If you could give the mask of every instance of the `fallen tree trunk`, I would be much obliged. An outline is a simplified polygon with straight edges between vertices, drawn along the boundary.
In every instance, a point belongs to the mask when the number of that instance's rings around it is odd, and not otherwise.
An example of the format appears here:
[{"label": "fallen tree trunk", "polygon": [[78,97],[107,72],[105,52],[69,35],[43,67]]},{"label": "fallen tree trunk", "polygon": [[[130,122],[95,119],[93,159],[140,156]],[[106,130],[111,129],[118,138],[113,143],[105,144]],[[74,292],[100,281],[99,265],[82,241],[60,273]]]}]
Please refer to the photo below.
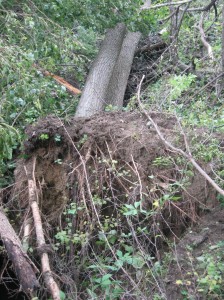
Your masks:
[{"label": "fallen tree trunk", "polygon": [[112,104],[120,109],[123,107],[123,101],[128,79],[130,72],[135,51],[138,44],[141,36],[141,32],[128,32],[124,39],[120,53],[113,71],[108,88],[107,96],[108,104]]},{"label": "fallen tree trunk", "polygon": [[130,72],[135,51],[141,35],[140,32],[131,32],[127,31],[124,24],[118,24],[115,28],[108,31],[102,45],[99,53],[91,69],[84,88],[75,116],[80,117],[87,117],[104,110],[105,106],[110,104],[121,109],[123,105],[123,101],[128,79]]},{"label": "fallen tree trunk", "polygon": [[90,116],[99,111],[102,111],[105,105],[106,101],[107,91],[113,69],[116,63],[122,44],[126,31],[125,24],[118,24],[114,29],[110,29],[107,33],[103,42],[101,48],[97,57],[93,64],[93,65],[88,76],[75,116],[81,117],[86,116]]},{"label": "fallen tree trunk", "polygon": [[12,262],[15,272],[20,283],[23,291],[29,295],[32,295],[33,291],[40,287],[34,271],[35,267],[25,252],[23,251],[21,242],[7,218],[2,210],[0,210],[0,235],[2,240],[4,244],[9,258]]}]

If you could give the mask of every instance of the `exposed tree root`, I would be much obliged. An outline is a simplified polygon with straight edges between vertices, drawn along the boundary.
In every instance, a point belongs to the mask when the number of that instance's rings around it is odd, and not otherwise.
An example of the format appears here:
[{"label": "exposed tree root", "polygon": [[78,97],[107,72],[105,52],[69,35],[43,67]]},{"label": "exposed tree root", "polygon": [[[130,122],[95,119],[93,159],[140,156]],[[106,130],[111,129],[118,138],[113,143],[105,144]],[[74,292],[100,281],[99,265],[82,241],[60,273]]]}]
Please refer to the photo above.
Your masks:
[{"label": "exposed tree root", "polygon": [[[111,285],[122,280],[123,298],[136,293],[136,299],[150,299],[150,285],[165,299],[166,285],[153,270],[156,261],[160,262],[169,244],[169,238],[178,242],[184,231],[198,220],[203,211],[216,205],[216,192],[199,172],[189,168],[188,159],[175,151],[169,151],[168,146],[164,144],[153,126],[147,126],[148,118],[139,113],[120,113],[116,112],[85,119],[81,118],[71,120],[71,124],[66,125],[57,117],[48,117],[27,130],[28,139],[25,148],[27,154],[32,153],[32,157],[19,163],[16,172],[16,185],[14,191],[16,202],[19,206],[27,209],[23,219],[27,219],[30,206],[36,217],[35,230],[40,230],[42,235],[38,239],[38,250],[41,257],[49,252],[46,243],[55,245],[52,256],[48,258],[47,269],[52,275],[49,265],[49,258],[53,270],[60,280],[60,288],[72,299],[89,298],[86,286],[92,284],[92,278],[99,279],[109,273],[112,279]],[[177,147],[186,148],[183,135],[178,128],[178,121],[173,117],[151,112],[152,119],[157,123],[164,138]],[[121,263],[120,253],[135,258],[141,266]],[[34,248],[34,233],[25,225],[30,246]],[[92,289],[99,299],[103,299],[102,290],[93,286]],[[38,138],[44,132],[49,138],[43,141]],[[144,275],[150,273],[146,286]],[[42,288],[38,294],[47,295]],[[60,141],[55,141],[54,136],[60,136]],[[41,225],[39,213],[44,221]],[[45,233],[47,243],[43,237],[43,229]],[[30,188],[27,188],[27,174]],[[24,164],[28,174],[24,171]],[[137,271],[140,276],[136,278]],[[126,252],[130,248],[132,252]],[[30,203],[26,202],[29,197]],[[48,289],[52,295],[52,290]]]},{"label": "exposed tree root", "polygon": [[140,93],[142,81],[144,80],[144,76],[143,76],[139,86],[138,93],[138,99],[139,105],[141,108],[143,112],[147,117],[155,129],[163,143],[171,150],[180,154],[184,157],[189,160],[201,175],[223,196],[224,196],[224,190],[219,187],[215,182],[199,165],[192,156],[190,150],[189,145],[187,141],[186,135],[184,134],[183,130],[181,130],[184,137],[185,145],[188,152],[189,153],[184,152],[183,150],[173,146],[170,142],[165,139],[158,126],[150,116],[144,108],[140,100]]}]

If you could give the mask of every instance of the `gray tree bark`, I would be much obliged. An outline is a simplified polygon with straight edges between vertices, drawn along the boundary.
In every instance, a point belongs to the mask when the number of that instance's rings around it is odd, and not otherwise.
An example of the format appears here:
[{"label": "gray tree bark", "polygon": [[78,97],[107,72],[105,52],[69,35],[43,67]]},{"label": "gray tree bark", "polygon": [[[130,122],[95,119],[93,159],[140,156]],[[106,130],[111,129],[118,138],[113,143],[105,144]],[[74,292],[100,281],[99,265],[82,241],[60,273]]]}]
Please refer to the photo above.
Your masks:
[{"label": "gray tree bark", "polygon": [[0,208],[0,237],[4,244],[9,258],[12,262],[15,272],[21,285],[22,290],[29,295],[33,293],[39,287],[39,283],[37,279],[34,271],[35,267],[32,263],[28,256],[23,249],[19,238],[2,210]]},{"label": "gray tree bark", "polygon": [[123,101],[128,79],[130,72],[135,51],[141,36],[141,32],[127,32],[122,45],[121,50],[113,71],[108,88],[107,95],[107,104],[111,104],[119,108],[119,109],[123,107]]},{"label": "gray tree bark", "polygon": [[85,117],[90,116],[98,112],[103,110],[106,102],[106,96],[111,76],[112,73],[121,49],[122,44],[126,31],[125,24],[118,24],[114,29],[110,29],[107,33],[101,47],[98,55],[92,66],[89,74],[80,100],[77,108],[75,116],[80,117]]}]

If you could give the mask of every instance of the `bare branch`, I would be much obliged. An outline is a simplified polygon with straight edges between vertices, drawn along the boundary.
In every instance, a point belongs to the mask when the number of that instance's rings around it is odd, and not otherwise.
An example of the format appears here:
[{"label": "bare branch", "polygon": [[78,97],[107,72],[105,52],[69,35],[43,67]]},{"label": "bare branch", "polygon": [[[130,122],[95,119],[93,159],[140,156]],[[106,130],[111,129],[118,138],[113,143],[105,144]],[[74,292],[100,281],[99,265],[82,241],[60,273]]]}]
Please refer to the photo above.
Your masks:
[{"label": "bare branch", "polygon": [[[139,106],[145,115],[151,123],[155,129],[161,140],[164,144],[166,146],[173,151],[180,154],[192,163],[193,165],[202,176],[214,187],[217,192],[219,192],[223,197],[224,195],[224,190],[219,187],[214,181],[199,165],[191,155],[191,153],[187,153],[185,152],[181,149],[177,148],[165,139],[158,126],[150,116],[144,108],[140,100],[140,96],[141,86],[145,76],[143,76],[139,85],[139,87],[137,93],[137,97],[139,105]],[[186,145],[186,149],[189,149],[189,147],[187,143],[186,138],[184,137]]]},{"label": "bare branch", "polygon": [[[53,300],[60,300],[60,291],[57,284],[54,279],[51,272],[48,254],[46,250],[46,246],[44,234],[42,224],[39,208],[37,201],[38,197],[36,183],[35,179],[35,175],[36,157],[34,157],[32,174],[33,175],[29,174],[28,179],[29,201],[33,216],[35,229],[36,233],[38,248],[39,250],[42,249],[41,254],[40,252],[42,270],[44,281],[46,285],[52,296]],[[25,169],[27,174],[28,174],[26,169]]]},{"label": "bare branch", "polygon": [[224,72],[222,72],[214,78],[201,88],[200,90],[193,94],[193,96],[191,96],[192,98],[193,99],[202,92],[209,86],[212,84],[218,79],[224,76]]},{"label": "bare branch", "polygon": [[201,35],[201,40],[203,44],[207,50],[208,54],[208,57],[212,59],[213,61],[214,59],[213,51],[211,45],[207,42],[203,27],[203,23],[205,15],[206,14],[202,13],[201,16],[198,27]]},{"label": "bare branch", "polygon": [[180,18],[179,23],[176,29],[176,31],[174,37],[175,38],[177,39],[179,33],[183,20],[183,18],[190,4],[191,3],[188,3],[183,11],[183,12]]},{"label": "bare branch", "polygon": [[39,271],[37,269],[23,249],[21,242],[19,238],[2,209],[0,209],[0,236],[2,241],[5,246],[9,259],[11,260],[16,274],[21,286],[21,289],[28,295],[32,294],[36,289],[40,287],[37,279],[35,273]]},{"label": "bare branch", "polygon": [[170,6],[181,5],[188,3],[190,3],[194,0],[184,0],[186,1],[182,1],[174,2],[164,3],[152,6],[148,5],[143,5],[141,8],[141,10],[151,9],[155,9],[166,6]]},{"label": "bare branch", "polygon": [[218,0],[212,0],[209,4],[204,7],[201,8],[201,7],[190,8],[186,11],[190,12],[194,12],[192,11],[197,12],[202,12],[209,11],[212,7],[213,5],[215,10],[216,10],[216,5],[215,5],[217,1]]},{"label": "bare branch", "polygon": [[180,8],[178,6],[170,15],[163,19],[159,20],[159,23],[163,23],[162,24],[166,22],[170,19],[176,14],[178,9]]}]

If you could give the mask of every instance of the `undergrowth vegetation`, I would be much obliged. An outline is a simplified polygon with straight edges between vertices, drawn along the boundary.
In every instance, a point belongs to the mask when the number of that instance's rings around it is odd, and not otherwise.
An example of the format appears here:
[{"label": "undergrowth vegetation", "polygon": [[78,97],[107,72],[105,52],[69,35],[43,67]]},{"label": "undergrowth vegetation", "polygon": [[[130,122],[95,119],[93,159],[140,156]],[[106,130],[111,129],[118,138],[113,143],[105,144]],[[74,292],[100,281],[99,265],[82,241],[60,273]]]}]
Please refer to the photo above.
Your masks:
[{"label": "undergrowth vegetation", "polygon": [[[169,45],[152,64],[155,70],[155,76],[150,78],[141,92],[141,98],[145,108],[177,117],[179,127],[173,130],[190,132],[192,156],[203,165],[209,164],[213,178],[222,188],[224,177],[223,165],[224,161],[223,146],[219,138],[224,132],[224,116],[222,64],[222,30],[221,3],[216,4],[218,12],[215,21],[212,13],[207,12],[204,22],[204,28],[213,51],[214,59],[209,58],[201,42],[199,28],[200,12],[191,12],[186,14],[181,25],[176,46],[178,63],[172,59],[173,52],[170,42],[169,8],[165,6],[154,10],[141,10],[142,1],[76,1],[72,0],[30,1],[2,0],[0,4],[0,89],[1,93],[0,108],[0,186],[3,192],[12,184],[16,158],[26,158],[23,142],[27,140],[26,126],[37,122],[40,117],[54,114],[67,125],[76,110],[79,97],[70,93],[50,76],[44,76],[44,70],[58,75],[82,90],[92,62],[98,51],[106,29],[112,27],[119,22],[125,22],[130,30],[140,30],[145,38],[159,35]],[[55,272],[59,275],[62,288],[61,299],[151,299],[155,300],[169,299],[165,292],[171,266],[174,262],[178,264],[174,257],[176,246],[186,228],[195,224],[201,211],[206,210],[206,204],[188,201],[182,196],[190,187],[195,173],[192,166],[184,158],[165,152],[153,158],[151,165],[155,172],[147,174],[147,178],[142,179],[141,168],[134,160],[121,162],[104,143],[104,149],[99,148],[100,143],[95,145],[94,153],[88,134],[84,134],[73,146],[86,160],[79,159],[76,165],[64,159],[64,153],[53,159],[54,169],[68,168],[68,179],[64,184],[69,191],[57,226],[49,225],[49,242],[53,249],[52,264]],[[178,277],[174,285],[181,290],[182,299],[197,299],[196,294],[204,299],[224,299],[223,286],[224,282],[223,271],[224,253],[223,242],[218,241],[196,255],[193,246],[188,245],[189,264],[187,276]],[[60,146],[66,141],[60,133],[54,135],[53,142],[48,132],[42,132],[37,138],[39,144]],[[135,93],[130,98],[124,110],[132,112],[138,105]],[[140,141],[140,132],[133,132],[132,141]],[[50,299],[44,288],[40,293],[40,299]],[[214,199],[224,204],[224,197],[214,195]],[[106,112],[116,111],[115,107],[107,106]],[[197,0],[195,6],[204,6],[204,1]],[[40,182],[41,190],[46,189],[46,182]],[[154,6],[166,1],[152,1]],[[137,76],[143,75],[140,68],[136,72]],[[176,145],[180,146],[180,140],[175,140]],[[32,256],[33,245],[28,251]],[[51,179],[49,186],[54,189]],[[168,174],[163,174],[163,170],[168,170]],[[14,200],[21,196],[15,195]]]}]

